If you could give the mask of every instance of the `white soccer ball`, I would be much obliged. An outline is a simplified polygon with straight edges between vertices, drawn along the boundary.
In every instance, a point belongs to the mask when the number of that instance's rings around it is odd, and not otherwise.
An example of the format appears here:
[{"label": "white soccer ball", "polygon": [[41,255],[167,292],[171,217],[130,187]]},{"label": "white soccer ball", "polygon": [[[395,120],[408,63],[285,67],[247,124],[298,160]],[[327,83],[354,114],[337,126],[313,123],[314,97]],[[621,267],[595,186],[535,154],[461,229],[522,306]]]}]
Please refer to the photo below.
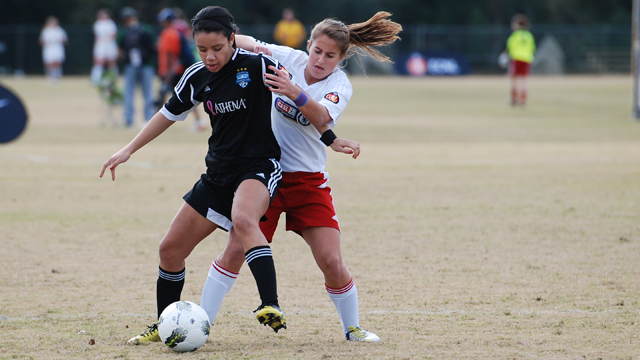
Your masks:
[{"label": "white soccer ball", "polygon": [[511,60],[509,56],[506,52],[503,52],[499,55],[498,60],[498,64],[501,68],[505,69],[509,66],[510,60]]},{"label": "white soccer ball", "polygon": [[177,301],[166,307],[160,316],[158,324],[158,332],[162,342],[172,350],[176,352],[185,352],[194,351],[205,344],[210,332],[210,322],[207,314],[205,310],[197,304],[190,301]]}]

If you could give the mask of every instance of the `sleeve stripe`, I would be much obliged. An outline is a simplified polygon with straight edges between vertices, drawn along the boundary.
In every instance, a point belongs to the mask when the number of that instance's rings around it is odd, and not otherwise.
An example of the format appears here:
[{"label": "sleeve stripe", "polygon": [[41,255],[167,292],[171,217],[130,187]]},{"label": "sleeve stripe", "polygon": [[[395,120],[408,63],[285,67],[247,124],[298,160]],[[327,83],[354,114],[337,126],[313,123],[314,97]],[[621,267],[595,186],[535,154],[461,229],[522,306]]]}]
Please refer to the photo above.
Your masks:
[{"label": "sleeve stripe", "polygon": [[[280,68],[280,64],[279,64],[278,60],[275,59],[269,56],[262,54],[261,62],[262,68],[262,73],[263,75],[267,73],[268,69],[268,67],[265,61],[265,59],[267,59],[273,62],[273,63],[276,68]],[[262,75],[262,80],[264,85],[268,87],[270,86],[264,81],[266,81],[266,77]]]},{"label": "sleeve stripe", "polygon": [[198,71],[205,67],[204,66],[204,65],[201,61],[194,64],[187,69],[178,83],[175,87],[174,90],[176,94],[180,94],[186,83],[186,81]]}]

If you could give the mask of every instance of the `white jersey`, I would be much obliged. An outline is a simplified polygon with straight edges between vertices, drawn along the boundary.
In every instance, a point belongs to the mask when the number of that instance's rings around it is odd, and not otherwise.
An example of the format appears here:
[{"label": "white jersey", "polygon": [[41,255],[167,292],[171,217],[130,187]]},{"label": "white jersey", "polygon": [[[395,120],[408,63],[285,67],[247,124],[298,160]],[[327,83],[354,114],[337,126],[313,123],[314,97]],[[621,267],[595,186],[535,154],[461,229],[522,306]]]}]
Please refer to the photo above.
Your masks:
[{"label": "white jersey", "polygon": [[63,62],[65,58],[64,44],[67,40],[67,34],[61,27],[57,26],[58,27],[44,27],[40,35],[40,40],[43,45],[43,60],[45,64],[60,62]]},{"label": "white jersey", "polygon": [[[271,116],[273,130],[282,150],[281,163],[283,172],[324,172],[327,158],[326,147],[320,140],[321,135],[316,129],[303,115],[291,99],[283,95],[274,93]],[[292,76],[292,82],[301,88],[313,99],[318,102],[326,108],[332,120],[328,125],[333,128],[344,110],[352,95],[352,86],[346,74],[341,70],[337,68],[325,79],[312,85],[307,84],[303,74],[308,62],[308,54],[302,51],[283,46],[271,44],[265,44],[272,53],[272,57],[278,60]]]},{"label": "white jersey", "polygon": [[96,21],[93,26],[93,32],[95,36],[94,53],[94,57],[101,59],[114,60],[117,58],[117,45],[116,40],[117,30],[117,26],[113,20],[109,19],[102,19]]}]

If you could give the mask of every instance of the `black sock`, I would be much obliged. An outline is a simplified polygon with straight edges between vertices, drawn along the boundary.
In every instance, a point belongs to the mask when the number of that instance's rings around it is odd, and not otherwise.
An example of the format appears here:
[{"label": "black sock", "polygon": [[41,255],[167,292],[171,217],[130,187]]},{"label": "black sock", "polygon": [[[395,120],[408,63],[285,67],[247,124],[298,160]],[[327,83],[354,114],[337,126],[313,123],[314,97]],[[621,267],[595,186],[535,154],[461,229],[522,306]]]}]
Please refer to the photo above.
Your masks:
[{"label": "black sock", "polygon": [[185,269],[178,272],[168,272],[159,267],[159,276],[157,282],[157,299],[158,319],[162,312],[166,307],[174,302],[179,301],[181,296],[181,292],[183,288],[185,279]]},{"label": "black sock", "polygon": [[263,305],[271,304],[272,305],[278,306],[276,276],[276,274],[271,250],[268,245],[255,247],[245,253],[246,260],[251,270],[257,285],[261,300]]}]

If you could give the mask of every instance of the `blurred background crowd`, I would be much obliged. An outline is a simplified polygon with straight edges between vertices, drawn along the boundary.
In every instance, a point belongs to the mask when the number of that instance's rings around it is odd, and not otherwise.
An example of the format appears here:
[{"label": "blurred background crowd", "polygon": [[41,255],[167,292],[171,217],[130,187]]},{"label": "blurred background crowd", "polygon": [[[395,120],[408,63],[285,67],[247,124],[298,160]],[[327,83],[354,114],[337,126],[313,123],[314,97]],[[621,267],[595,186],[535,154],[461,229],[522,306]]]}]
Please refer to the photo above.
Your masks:
[{"label": "blurred background crowd", "polygon": [[[536,41],[538,53],[532,69],[532,73],[628,73],[630,69],[631,25],[632,2],[627,0],[598,1],[594,0],[485,0],[481,1],[463,0],[452,2],[429,0],[343,0],[339,1],[273,0],[225,0],[214,3],[229,9],[234,15],[241,32],[268,42],[286,42],[279,37],[276,24],[285,17],[292,16],[306,31],[324,17],[333,17],[349,23],[363,21],[380,9],[393,12],[393,19],[403,25],[402,40],[385,50],[397,63],[393,66],[381,67],[364,59],[356,65],[353,61],[347,64],[347,72],[360,73],[364,65],[368,74],[405,73],[401,65],[412,55],[419,54],[425,58],[453,59],[456,63],[453,69],[448,62],[433,62],[433,69],[441,69],[440,73],[429,73],[425,75],[453,75],[470,73],[481,74],[504,73],[497,60],[511,32],[510,21],[515,13],[527,14],[531,22],[530,30]],[[46,70],[39,46],[43,25],[54,17],[67,36],[64,43],[66,56],[62,67],[64,74],[90,75],[94,66],[93,47],[96,38],[93,29],[98,11],[104,8],[121,32],[124,25],[123,8],[135,9],[140,22],[149,28],[156,42],[163,28],[157,17],[162,9],[171,8],[186,22],[200,9],[213,3],[200,0],[30,0],[3,0],[0,4],[0,74],[43,74]],[[304,39],[298,46],[304,48]]]}]

